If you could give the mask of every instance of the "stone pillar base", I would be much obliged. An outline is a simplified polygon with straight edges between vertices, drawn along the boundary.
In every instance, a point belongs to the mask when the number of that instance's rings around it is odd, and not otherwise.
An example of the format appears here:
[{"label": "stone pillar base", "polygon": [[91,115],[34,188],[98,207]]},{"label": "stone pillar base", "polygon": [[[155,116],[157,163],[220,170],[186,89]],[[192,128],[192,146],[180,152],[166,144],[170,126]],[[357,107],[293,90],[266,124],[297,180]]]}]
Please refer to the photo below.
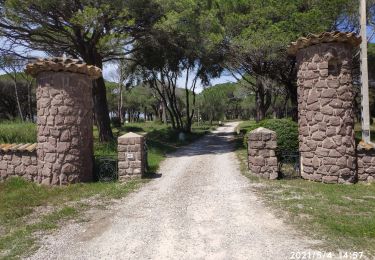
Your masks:
[{"label": "stone pillar base", "polygon": [[264,178],[273,180],[278,178],[278,162],[275,151],[277,147],[277,136],[275,132],[265,128],[261,127],[254,130],[249,133],[248,146],[248,165],[249,169],[253,174]]},{"label": "stone pillar base", "polygon": [[145,155],[145,141],[143,136],[130,132],[118,138],[118,171],[119,181],[126,181],[130,179],[142,177],[144,175],[145,171],[146,160]]}]

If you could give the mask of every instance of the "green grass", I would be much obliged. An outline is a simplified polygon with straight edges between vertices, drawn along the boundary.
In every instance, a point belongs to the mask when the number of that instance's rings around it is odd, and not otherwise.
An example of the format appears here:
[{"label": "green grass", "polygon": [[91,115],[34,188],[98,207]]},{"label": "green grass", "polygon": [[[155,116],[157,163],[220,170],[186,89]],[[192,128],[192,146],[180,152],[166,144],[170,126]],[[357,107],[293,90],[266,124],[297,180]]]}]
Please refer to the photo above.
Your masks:
[{"label": "green grass", "polygon": [[0,143],[32,143],[36,142],[37,135],[36,126],[34,123],[24,122],[5,121],[1,121],[0,124]]},{"label": "green grass", "polygon": [[[150,179],[135,180],[124,184],[115,182],[106,183],[102,182],[69,185],[65,187],[47,187],[28,182],[19,178],[12,178],[0,184],[0,259],[16,259],[31,253],[38,247],[36,234],[47,232],[56,228],[64,221],[71,219],[77,219],[83,211],[92,205],[83,199],[94,198],[99,205],[108,203],[110,199],[123,197]],[[179,141],[178,132],[162,124],[147,122],[148,123],[128,124],[124,127],[112,129],[116,137],[131,131],[146,135],[149,152],[148,157],[150,168],[149,174],[155,173],[166,154],[197,139],[216,126],[207,125],[193,126],[193,133],[186,135],[186,141]],[[14,143],[19,142],[33,142],[36,136],[34,124],[15,122],[7,122],[0,125],[0,142]],[[96,156],[109,156],[116,157],[117,151],[117,145],[115,141],[107,144],[99,144],[98,139],[98,133],[94,128],[94,152]]]},{"label": "green grass", "polygon": [[[269,207],[274,209],[277,214],[284,219],[285,223],[289,223],[296,226],[301,232],[305,236],[325,241],[326,248],[319,247],[320,250],[337,250],[341,249],[345,251],[365,251],[368,255],[375,255],[375,184],[333,185],[313,182],[300,179],[281,180],[273,181],[261,179],[250,174],[247,168],[247,153],[240,136],[238,139],[237,155],[241,162],[241,169],[244,175],[248,177],[253,184],[253,189],[264,201]],[[245,123],[245,127],[252,123]]]},{"label": "green grass", "polygon": [[[147,143],[149,150],[149,157],[148,159],[151,172],[155,172],[166,153],[174,151],[177,148],[192,142],[202,136],[210,130],[214,129],[217,125],[217,123],[212,126],[208,124],[193,125],[193,130],[191,134],[187,134],[185,142],[178,139],[179,132],[163,124],[156,122],[146,122],[144,123],[135,123],[127,124],[122,127],[113,127],[113,131],[115,138],[114,142],[106,143],[100,143],[98,140],[98,132],[96,127],[94,127],[94,152],[95,156],[111,157],[116,158],[117,156],[117,137],[118,137],[128,132],[135,132],[146,136]],[[2,121],[0,124],[0,143],[31,143],[36,142],[36,125],[33,123],[29,123],[16,121]]]},{"label": "green grass", "polygon": [[[143,123],[132,123],[122,127],[114,127],[113,132],[116,138],[128,132],[134,132],[140,134],[145,135],[148,149],[148,160],[150,173],[156,173],[160,163],[164,158],[166,154],[174,151],[178,148],[194,141],[201,137],[209,131],[217,127],[217,123],[211,126],[208,124],[193,125],[192,133],[185,135],[185,141],[179,141],[179,131],[173,130],[172,128],[157,122],[147,122]],[[94,128],[94,150],[96,156],[112,157],[116,157],[117,153],[117,144],[116,139],[113,143],[102,144],[97,141],[98,132]]]},{"label": "green grass", "polygon": [[26,255],[36,249],[37,244],[35,234],[57,228],[61,222],[77,217],[80,213],[90,205],[85,203],[82,199],[94,197],[98,204],[107,202],[109,199],[120,198],[139,187],[146,180],[135,180],[124,184],[120,183],[98,183],[77,184],[64,187],[47,187],[28,182],[19,178],[12,178],[0,184],[0,258],[9,259],[18,258]]}]

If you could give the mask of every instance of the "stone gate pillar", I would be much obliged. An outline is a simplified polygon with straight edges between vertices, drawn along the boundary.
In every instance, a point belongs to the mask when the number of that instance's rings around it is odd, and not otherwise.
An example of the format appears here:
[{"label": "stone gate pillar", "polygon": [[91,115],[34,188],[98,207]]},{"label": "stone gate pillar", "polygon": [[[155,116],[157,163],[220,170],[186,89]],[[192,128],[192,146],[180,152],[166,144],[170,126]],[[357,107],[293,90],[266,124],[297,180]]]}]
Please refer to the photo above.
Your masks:
[{"label": "stone gate pillar", "polygon": [[37,85],[36,98],[37,96],[37,146],[38,182],[47,185],[61,185],[83,181],[88,181],[92,179],[93,171],[93,126],[92,113],[93,109],[92,92],[92,80],[101,76],[101,70],[93,66],[89,66],[77,60],[58,58],[42,59],[38,60],[34,63],[27,65],[26,73],[36,77]]},{"label": "stone gate pillar", "polygon": [[277,142],[277,135],[274,131],[261,127],[250,132],[248,136],[248,167],[251,172],[255,175],[268,179],[274,180],[278,178],[278,161],[276,156]]},{"label": "stone gate pillar", "polygon": [[327,32],[317,35],[310,35],[305,38],[300,38],[289,46],[288,53],[297,56],[298,80],[298,85],[299,143],[301,159],[301,176],[306,179],[328,183],[350,183],[356,180],[356,165],[354,129],[354,118],[353,105],[354,97],[351,74],[352,64],[352,49],[360,44],[361,40],[351,33]]},{"label": "stone gate pillar", "polygon": [[118,138],[118,173],[120,182],[129,180],[129,179],[141,177],[144,175],[146,169],[147,155],[145,148],[145,140],[144,136],[143,136],[130,132]]}]

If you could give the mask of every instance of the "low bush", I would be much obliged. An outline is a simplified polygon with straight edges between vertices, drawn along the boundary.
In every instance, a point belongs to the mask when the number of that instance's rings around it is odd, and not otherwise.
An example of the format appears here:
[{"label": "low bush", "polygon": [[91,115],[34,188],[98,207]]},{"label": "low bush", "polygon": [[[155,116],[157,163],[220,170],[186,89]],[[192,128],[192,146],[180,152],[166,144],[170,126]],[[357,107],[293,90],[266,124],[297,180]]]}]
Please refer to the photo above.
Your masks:
[{"label": "low bush", "polygon": [[112,119],[111,117],[111,122],[114,127],[121,127],[122,123],[121,125],[121,121],[119,117],[113,117]]},{"label": "low bush", "polygon": [[294,121],[290,119],[267,119],[269,120],[264,120],[260,123],[262,127],[275,131],[277,133],[277,137],[278,149],[284,151],[296,151],[299,149],[298,134],[298,124]]},{"label": "low bush", "polygon": [[259,127],[263,127],[275,131],[277,135],[278,150],[287,151],[297,151],[299,146],[298,139],[298,124],[290,119],[267,119],[261,121],[258,123],[251,121],[242,123],[240,127],[242,132],[245,136],[244,141],[245,146],[247,146],[248,134],[251,131]]}]

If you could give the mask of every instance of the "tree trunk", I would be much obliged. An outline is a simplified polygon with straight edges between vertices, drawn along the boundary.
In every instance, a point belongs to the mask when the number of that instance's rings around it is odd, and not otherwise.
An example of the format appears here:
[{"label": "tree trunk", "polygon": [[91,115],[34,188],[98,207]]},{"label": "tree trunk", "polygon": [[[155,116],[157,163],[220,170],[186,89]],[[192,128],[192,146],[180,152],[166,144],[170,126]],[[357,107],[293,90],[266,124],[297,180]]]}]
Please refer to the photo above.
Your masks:
[{"label": "tree trunk", "polygon": [[288,85],[287,83],[287,88],[289,95],[292,107],[292,115],[291,113],[292,118],[294,121],[298,121],[298,101],[297,88],[291,81]]},{"label": "tree trunk", "polygon": [[[167,106],[165,101],[163,99],[162,104],[162,120],[164,124],[167,124],[166,106]],[[164,87],[163,85],[162,95],[165,97],[165,92]]]},{"label": "tree trunk", "polygon": [[33,81],[27,83],[28,98],[27,96],[28,102],[29,117],[31,122],[34,122],[34,118],[33,111],[31,103],[32,102],[31,91],[32,82]]},{"label": "tree trunk", "polygon": [[[113,140],[114,138],[111,127],[107,100],[105,82],[103,76],[93,81],[93,97],[94,109],[96,124],[98,128],[99,136],[99,142],[108,142]],[[83,59],[88,65],[92,65],[96,66],[101,69],[103,69],[103,60],[101,56],[95,50],[91,51],[85,55],[83,55]]]},{"label": "tree trunk", "polygon": [[19,115],[21,119],[21,121],[24,121],[23,115],[19,99],[18,91],[17,87],[17,83],[16,74],[14,75],[13,84],[14,82],[15,96],[19,112]]},{"label": "tree trunk", "polygon": [[188,133],[192,132],[191,131],[192,119],[190,116],[190,100],[188,86],[189,77],[189,73],[190,71],[188,67],[186,74],[185,85],[186,110],[186,116],[185,131]]},{"label": "tree trunk", "polygon": [[110,122],[106,92],[105,83],[103,77],[98,78],[100,79],[95,80],[93,87],[94,109],[96,116],[97,125],[99,132],[99,142],[108,142],[113,140],[114,138],[111,127]]},{"label": "tree trunk", "polygon": [[119,83],[119,95],[118,108],[118,112],[121,125],[123,125],[124,121],[123,110],[123,84],[121,83]]},{"label": "tree trunk", "polygon": [[260,99],[260,95],[258,89],[256,92],[256,122],[257,124],[260,120],[260,103],[261,103]]}]

